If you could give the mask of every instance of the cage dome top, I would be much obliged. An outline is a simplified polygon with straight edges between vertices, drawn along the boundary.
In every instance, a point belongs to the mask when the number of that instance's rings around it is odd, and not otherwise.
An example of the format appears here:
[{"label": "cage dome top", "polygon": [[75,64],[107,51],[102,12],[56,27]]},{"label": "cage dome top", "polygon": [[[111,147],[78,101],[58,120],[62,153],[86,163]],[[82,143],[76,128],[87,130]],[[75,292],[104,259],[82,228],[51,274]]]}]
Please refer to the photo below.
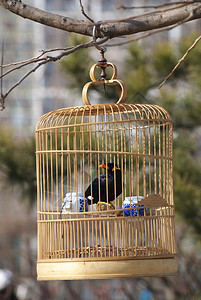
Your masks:
[{"label": "cage dome top", "polygon": [[136,120],[153,121],[163,122],[167,121],[172,122],[171,117],[169,113],[164,109],[158,105],[144,104],[128,104],[124,103],[118,104],[113,103],[113,104],[89,105],[80,106],[74,107],[64,108],[49,112],[41,117],[37,125],[37,129],[51,127],[67,125],[66,122],[70,125],[74,121],[76,117],[82,117],[84,123],[84,117],[86,116],[91,117],[89,116],[106,115],[114,115],[116,119],[118,115],[122,115],[124,114],[128,116],[133,116],[132,121]]},{"label": "cage dome top", "polygon": [[[83,120],[83,123],[85,123],[84,117],[87,116],[90,118],[90,116],[113,115],[115,120],[122,120],[123,115],[132,120],[142,120],[146,121],[149,120],[161,122],[170,121],[171,123],[171,117],[169,113],[163,108],[157,105],[145,104],[132,104],[124,103],[127,94],[125,85],[122,81],[116,79],[117,75],[117,70],[115,65],[109,62],[103,65],[95,64],[91,67],[90,72],[91,82],[86,83],[83,89],[82,94],[83,100],[85,105],[59,109],[46,114],[41,117],[38,123],[37,129],[55,126],[61,126],[66,125],[75,124],[75,119],[79,117]],[[119,94],[119,98],[117,103],[103,104],[91,105],[88,99],[88,89],[94,85],[108,85],[117,87]],[[102,78],[101,80],[97,80],[95,73],[95,69],[98,67],[105,69],[107,66],[112,67],[113,71],[112,77],[108,80]]]}]

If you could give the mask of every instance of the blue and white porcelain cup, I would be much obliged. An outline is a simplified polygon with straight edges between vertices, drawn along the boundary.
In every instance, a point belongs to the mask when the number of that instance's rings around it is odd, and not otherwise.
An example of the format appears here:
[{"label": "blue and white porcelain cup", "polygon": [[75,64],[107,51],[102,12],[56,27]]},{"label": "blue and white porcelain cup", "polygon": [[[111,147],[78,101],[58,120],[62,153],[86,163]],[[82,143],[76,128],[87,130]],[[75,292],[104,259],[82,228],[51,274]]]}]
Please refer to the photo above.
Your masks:
[{"label": "blue and white porcelain cup", "polygon": [[88,211],[88,204],[87,200],[83,195],[82,193],[78,193],[72,192],[74,193],[67,193],[63,201],[62,210],[62,212],[81,212]]},{"label": "blue and white porcelain cup", "polygon": [[139,205],[140,201],[145,197],[139,196],[133,196],[129,197],[125,197],[125,199],[122,206],[123,209],[132,208],[131,210],[124,210],[125,217],[126,216],[131,216],[131,215],[135,217],[136,216],[144,216],[147,212],[147,208],[143,208],[139,209],[139,208],[137,209],[136,207],[142,207],[145,205]]}]

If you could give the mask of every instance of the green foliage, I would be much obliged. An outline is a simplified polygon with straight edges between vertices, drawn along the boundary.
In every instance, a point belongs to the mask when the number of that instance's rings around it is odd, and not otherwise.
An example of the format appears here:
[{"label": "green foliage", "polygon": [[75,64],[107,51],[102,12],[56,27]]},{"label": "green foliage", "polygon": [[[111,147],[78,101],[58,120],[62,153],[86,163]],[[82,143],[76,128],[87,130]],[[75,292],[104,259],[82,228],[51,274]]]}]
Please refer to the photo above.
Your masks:
[{"label": "green foliage", "polygon": [[[200,74],[201,66],[201,42],[194,50],[190,52],[186,59],[174,73],[163,88],[159,92],[153,93],[151,102],[155,103],[160,105],[169,111],[173,120],[174,128],[174,190],[176,213],[181,215],[188,223],[192,225],[196,232],[201,233],[201,167],[195,156],[198,145],[196,139],[192,139],[191,134],[194,129],[201,125],[201,99],[200,94],[201,78]],[[182,40],[177,44],[173,45],[169,42],[158,43],[148,52],[138,45],[129,46],[127,61],[126,59],[127,76],[123,79],[128,89],[128,94],[130,98],[134,97],[137,93],[140,95],[139,103],[150,97],[146,96],[170,73],[179,60],[199,35],[192,35]]]},{"label": "green foliage", "polygon": [[[201,204],[201,187],[200,189],[201,175],[200,166],[195,157],[197,142],[191,138],[191,132],[196,128],[201,125],[201,103],[200,96],[201,78],[200,74],[201,66],[201,42],[199,42],[169,79],[164,88],[152,94],[151,101],[145,99],[150,99],[149,93],[155,89],[159,84],[172,70],[179,60],[199,35],[195,33],[183,38],[176,44],[172,44],[168,41],[158,43],[151,49],[146,50],[142,43],[138,44],[134,43],[129,46],[125,62],[125,67],[123,80],[128,90],[127,102],[143,102],[152,102],[160,105],[169,111],[173,120],[174,128],[174,178],[175,198],[176,212],[180,214],[188,223],[192,225],[197,232],[201,232],[201,214],[200,210]],[[90,68],[84,60],[80,62],[78,57],[79,67],[81,63],[84,71],[78,74],[76,64],[74,70],[69,67],[66,69],[73,70],[72,77],[77,77],[80,83],[80,76],[84,79],[79,86],[80,90],[85,82],[89,81],[88,72],[85,78],[84,72]]]},{"label": "green foliage", "polygon": [[[124,82],[126,82],[127,91],[127,95],[128,99],[133,99],[135,103],[136,101],[136,96],[141,95],[146,95],[150,85],[150,75],[146,67],[142,66],[137,69],[137,71],[134,71],[130,72],[125,81],[125,79],[124,78]],[[141,98],[142,99],[138,98],[138,102],[143,102],[144,98],[145,97],[141,97]]]},{"label": "green foliage", "polygon": [[15,139],[12,131],[6,128],[0,128],[0,172],[1,182],[7,186],[18,186],[20,189],[22,195],[22,199],[28,199],[31,206],[35,202],[36,198],[36,186],[35,163],[35,139],[33,138],[26,140],[19,140]]},{"label": "green foliage", "polygon": [[139,45],[140,44],[130,44],[128,50],[128,55],[126,58],[126,66],[127,70],[130,70],[137,69],[143,66],[147,66],[148,61],[147,57],[145,53]]},{"label": "green foliage", "polygon": [[[144,51],[140,48],[138,44],[132,44],[129,48],[129,52],[125,62],[126,73],[123,79],[123,80],[126,84],[127,90],[127,98],[129,99],[133,99],[136,103],[136,97],[140,95],[146,95],[147,92],[151,84],[151,76],[148,64],[148,59],[146,56]],[[142,97],[138,97],[138,102],[144,102],[139,100],[143,99],[143,97]]]},{"label": "green foliage", "polygon": [[190,138],[186,132],[181,132],[175,140],[174,147],[174,191],[176,211],[180,213],[184,217],[186,221],[192,225],[197,232],[201,233],[201,191],[200,185],[201,177],[201,169],[199,163],[194,159],[193,154],[196,149],[196,144],[194,140]]},{"label": "green foliage", "polygon": [[164,89],[166,90],[161,89],[159,97],[155,97],[154,102],[157,103],[166,109],[170,114],[172,118],[174,125],[175,130],[178,130],[180,128],[192,129],[199,125],[201,125],[201,117],[200,119],[201,111],[201,101],[195,98],[193,92],[189,92],[185,95],[181,95],[180,91],[179,91],[175,89]]},{"label": "green foliage", "polygon": [[[152,50],[151,59],[152,57],[153,68],[156,74],[157,78],[165,77],[169,73],[170,73],[177,63],[178,61],[178,52],[177,55],[173,45],[173,44],[167,41],[163,42],[159,43],[161,44],[156,44]],[[180,68],[176,69],[172,78],[177,79],[182,76],[186,75],[186,70],[182,65]]]},{"label": "green foliage", "polygon": [[[188,74],[188,80],[193,87],[194,88],[201,88],[201,78],[200,74],[201,66],[201,59],[200,61],[201,53],[201,41],[199,41],[196,46],[193,50],[189,52],[182,64],[183,66],[186,70],[186,74]],[[181,58],[192,45],[199,35],[198,33],[193,33],[184,39],[180,41],[178,46],[179,50],[180,53],[179,54]]]},{"label": "green foliage", "polygon": [[[94,63],[90,55],[90,53],[88,49],[80,49],[80,51],[77,51],[66,58],[62,60],[61,66],[62,70],[66,73],[67,83],[68,81],[68,87],[73,88],[78,88],[81,90],[86,82],[90,81],[89,72],[89,67],[93,65]],[[77,45],[88,42],[88,38],[73,34],[70,36],[69,43],[71,45]]]},{"label": "green foliage", "polygon": [[[176,213],[179,213],[188,223],[192,225],[196,232],[201,233],[201,188],[200,184],[201,180],[201,167],[195,156],[198,145],[197,140],[192,138],[192,131],[196,128],[201,125],[201,105],[199,88],[198,87],[200,79],[200,61],[198,61],[198,56],[200,58],[201,44],[190,53],[174,75],[167,83],[169,89],[162,89],[160,92],[160,97],[155,98],[155,101],[168,110],[171,115],[173,120],[175,136],[174,141],[174,190]],[[164,60],[164,63],[162,63],[163,52],[158,59],[154,59],[154,66],[157,71],[159,76],[164,64],[164,71],[169,59],[171,65],[171,57],[173,58],[171,68],[164,73],[164,76],[166,76],[195,40],[195,36],[191,36],[179,42],[178,47],[177,55],[173,54],[170,47],[166,46],[166,50],[161,50],[164,52],[169,53]],[[157,67],[158,61],[160,61],[159,65]],[[157,52],[156,50],[154,56]]]}]

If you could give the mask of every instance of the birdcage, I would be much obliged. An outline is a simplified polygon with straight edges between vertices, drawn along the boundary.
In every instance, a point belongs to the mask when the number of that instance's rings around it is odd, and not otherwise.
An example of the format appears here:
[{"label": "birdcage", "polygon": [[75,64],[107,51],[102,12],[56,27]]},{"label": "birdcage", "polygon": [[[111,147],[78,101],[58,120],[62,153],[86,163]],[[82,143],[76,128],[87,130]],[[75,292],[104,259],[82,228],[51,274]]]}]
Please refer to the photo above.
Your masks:
[{"label": "birdcage", "polygon": [[[46,114],[40,118],[36,130],[37,188],[37,202],[38,250],[37,271],[39,280],[60,280],[122,277],[163,276],[172,275],[177,272],[177,264],[175,234],[175,220],[173,194],[173,182],[172,121],[168,112],[157,105],[141,104],[125,104],[126,91],[124,85],[121,81],[116,79],[117,73],[114,64],[104,62],[104,65],[97,64],[92,67],[90,73],[92,81],[86,84],[83,90],[83,98],[86,105],[55,110]],[[113,85],[118,88],[120,96],[118,102],[112,104],[90,105],[88,98],[88,90],[91,86],[100,84]],[[110,80],[103,79],[97,80],[95,74],[96,68],[100,67],[104,68],[110,66],[113,70],[113,74]]]}]

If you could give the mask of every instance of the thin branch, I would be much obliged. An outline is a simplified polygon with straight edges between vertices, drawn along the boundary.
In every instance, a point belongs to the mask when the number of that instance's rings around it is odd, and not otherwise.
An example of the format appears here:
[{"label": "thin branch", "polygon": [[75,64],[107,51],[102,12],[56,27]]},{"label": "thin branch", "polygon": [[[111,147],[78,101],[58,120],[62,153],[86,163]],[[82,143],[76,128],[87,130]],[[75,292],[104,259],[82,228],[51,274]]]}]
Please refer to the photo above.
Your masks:
[{"label": "thin branch", "polygon": [[[10,73],[16,70],[18,70],[30,64],[35,63],[40,61],[44,61],[46,59],[44,58],[39,58],[35,59],[30,59],[29,61],[27,60],[28,61],[20,65],[19,64],[21,63],[14,63],[15,66],[17,64],[18,66],[9,70],[3,74],[1,74],[0,79],[6,76]],[[10,65],[12,65],[11,63]]]},{"label": "thin branch", "polygon": [[166,3],[158,5],[153,5],[137,6],[129,6],[121,5],[116,8],[119,9],[126,9],[124,10],[129,9],[156,9],[168,6],[176,5],[185,4],[186,6],[186,3],[191,4],[197,2],[197,1],[179,1],[175,2]]},{"label": "thin branch", "polygon": [[1,95],[2,95],[3,81],[2,79],[3,75],[3,60],[4,48],[4,44],[2,41],[2,52],[1,65]]},{"label": "thin branch", "polygon": [[39,55],[30,59],[25,60],[23,61],[10,63],[5,65],[1,65],[2,68],[8,68],[8,67],[17,65],[25,63],[32,61],[33,61],[40,58],[43,54],[43,53]]},{"label": "thin branch", "polygon": [[31,62],[29,63],[34,62],[45,54],[49,53],[50,52],[62,51],[66,51],[71,49],[75,47],[74,46],[63,48],[57,48],[45,50],[39,50],[39,52],[43,52],[41,54],[37,56],[30,59],[24,60],[25,61],[16,62],[0,66],[3,68],[7,68],[8,67],[17,65],[26,63]]},{"label": "thin branch", "polygon": [[108,37],[106,37],[100,40],[95,42],[93,41],[86,43],[75,46],[75,47],[68,51],[66,51],[55,57],[49,57],[52,58],[52,61],[60,60],[63,57],[75,52],[76,51],[83,48],[87,48],[96,46],[104,44],[107,40],[108,42]]},{"label": "thin branch", "polygon": [[9,95],[11,91],[23,82],[30,74],[34,72],[41,66],[49,62],[50,61],[44,61],[40,63],[34,68],[28,72],[17,82],[4,94],[6,95],[3,95],[4,100],[8,95]]},{"label": "thin branch", "polygon": [[[117,19],[111,20],[107,20],[101,21],[100,20],[99,25],[102,25],[115,22],[116,23],[124,22],[127,21],[132,20],[143,17],[157,13],[163,13],[168,12],[174,10],[178,8],[181,8],[189,5],[188,2],[182,2],[181,4],[174,6],[173,4],[172,7],[164,8],[165,9],[158,8],[160,9],[156,9],[153,11],[145,12],[141,14],[136,15],[132,16],[134,15],[124,18]],[[191,2],[194,3],[194,2],[195,1]]]},{"label": "thin branch", "polygon": [[69,46],[71,47],[61,48],[56,48],[45,50],[41,50],[38,52],[43,52],[43,55],[50,52],[65,51],[69,50],[74,48],[74,46]]},{"label": "thin branch", "polygon": [[79,0],[79,2],[82,14],[92,23],[95,24],[94,20],[92,19],[85,13],[84,8],[84,7],[81,0]]},{"label": "thin branch", "polygon": [[[74,47],[70,47],[68,48],[69,50],[63,52],[57,56],[47,56],[34,61],[30,59],[30,61],[21,66],[15,67],[17,68],[12,69],[12,71],[16,70],[29,64],[30,63],[34,63],[39,62],[37,65],[28,72],[17,82],[3,95],[2,94],[3,100],[12,92],[12,90],[15,88],[23,82],[30,74],[34,72],[40,67],[50,62],[55,62],[59,60],[65,56],[67,56],[72,53],[78,50],[83,48],[87,48],[103,44],[104,43],[109,39],[107,37],[96,42],[91,41],[87,43],[81,44]],[[2,78],[4,75],[6,74],[2,74]]]},{"label": "thin branch", "polygon": [[[29,59],[24,61],[12,63],[9,63],[11,64],[0,66],[3,67],[3,68],[11,66],[18,65],[18,67],[13,68],[9,70],[0,76],[0,79],[4,77],[10,73],[18,69],[20,69],[30,64],[39,62],[40,61],[46,60],[49,57],[45,57],[41,58],[43,55],[49,53],[49,52],[58,51],[59,48],[55,49],[47,50],[42,50],[43,53],[38,56],[34,58]],[[70,47],[64,48],[60,48],[60,50],[66,51],[74,48],[74,46]]]},{"label": "thin branch", "polygon": [[179,60],[177,64],[173,69],[171,72],[164,80],[159,86],[158,88],[160,89],[173,74],[175,71],[181,64],[185,59],[186,57],[190,52],[196,45],[201,39],[201,36],[199,36],[195,41],[188,49],[181,59]]},{"label": "thin branch", "polygon": [[2,68],[3,62],[4,47],[4,43],[2,43],[2,52],[1,67],[1,111],[5,109],[4,101],[3,90],[3,77],[2,79],[3,75],[3,66]]}]

